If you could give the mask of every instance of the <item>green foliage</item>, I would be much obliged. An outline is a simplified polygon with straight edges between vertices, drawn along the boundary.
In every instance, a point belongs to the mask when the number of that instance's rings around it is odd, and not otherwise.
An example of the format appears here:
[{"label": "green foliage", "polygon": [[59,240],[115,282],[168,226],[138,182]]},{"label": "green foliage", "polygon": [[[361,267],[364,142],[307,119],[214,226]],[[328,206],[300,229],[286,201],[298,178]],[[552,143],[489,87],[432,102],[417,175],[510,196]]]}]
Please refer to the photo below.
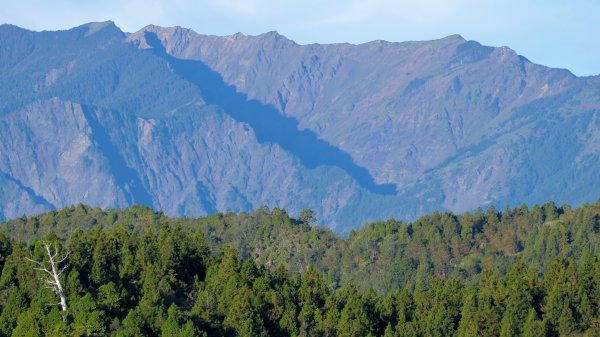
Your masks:
[{"label": "green foliage", "polygon": [[3,336],[9,336],[13,330],[16,326],[17,320],[22,313],[27,309],[28,304],[26,300],[25,296],[21,290],[16,287],[9,287],[3,295],[9,294],[2,306],[2,312],[0,315],[0,334]]},{"label": "green foliage", "polygon": [[[22,218],[3,224],[8,234],[0,237],[3,266],[0,281],[0,336],[81,336],[102,335],[127,336],[412,336],[416,337],[477,336],[596,336],[600,325],[600,259],[597,236],[599,205],[588,205],[565,212],[551,204],[529,210],[521,208],[500,213],[492,209],[459,216],[437,212],[407,225],[393,220],[371,224],[344,240],[321,228],[309,228],[304,222],[292,219],[282,210],[259,210],[252,214],[222,214],[200,219],[170,219],[144,208],[105,212],[82,207],[54,213],[52,222],[45,215],[25,220],[45,218],[45,226],[28,236],[28,245],[19,241],[24,232],[10,226],[24,222]],[[69,250],[69,266],[63,278],[70,306],[65,313],[47,303],[56,303],[55,295],[45,288],[25,257],[40,258],[44,253],[37,238],[43,234],[43,239]],[[82,210],[97,217],[92,226],[64,231],[75,219],[85,219]]]},{"label": "green foliage", "polygon": [[[470,284],[474,283],[484,269],[505,273],[518,256],[537,273],[543,273],[555,256],[569,256],[579,262],[586,251],[593,256],[600,251],[600,204],[589,204],[573,210],[566,205],[558,207],[551,202],[540,206],[536,205],[530,210],[525,206],[500,212],[492,208],[464,214],[436,213],[422,217],[409,224],[393,220],[373,223],[353,232],[348,238],[341,238],[325,228],[308,226],[313,215],[309,209],[300,213],[300,220],[293,219],[283,210],[261,208],[251,213],[219,214],[197,219],[183,218],[169,218],[146,207],[136,206],[123,211],[115,210],[106,211],[81,205],[47,213],[38,216],[15,219],[0,225],[13,239],[29,242],[52,231],[63,237],[73,234],[78,241],[78,228],[85,230],[108,227],[126,231],[133,229],[138,234],[171,226],[175,232],[171,244],[166,243],[158,248],[174,250],[163,254],[162,268],[170,268],[169,255],[180,249],[188,249],[186,241],[179,247],[177,235],[189,231],[195,232],[199,239],[189,240],[189,246],[206,239],[211,251],[218,252],[224,244],[234,247],[243,259],[252,259],[258,264],[274,270],[281,266],[293,272],[304,272],[311,265],[327,276],[328,285],[334,287],[351,282],[364,290],[372,288],[383,293],[407,287],[413,289],[422,288],[426,285],[430,274],[459,278]],[[71,249],[73,262],[81,273],[92,274],[96,282],[110,282],[104,277],[115,277],[114,257],[108,254],[119,240],[103,238],[93,250],[79,248],[89,246],[92,242],[82,243],[77,250]],[[135,258],[127,244],[118,244],[124,250],[118,277],[128,275],[132,277],[141,272],[133,262]],[[207,256],[208,250],[201,253]],[[95,253],[98,259],[91,258]]]}]

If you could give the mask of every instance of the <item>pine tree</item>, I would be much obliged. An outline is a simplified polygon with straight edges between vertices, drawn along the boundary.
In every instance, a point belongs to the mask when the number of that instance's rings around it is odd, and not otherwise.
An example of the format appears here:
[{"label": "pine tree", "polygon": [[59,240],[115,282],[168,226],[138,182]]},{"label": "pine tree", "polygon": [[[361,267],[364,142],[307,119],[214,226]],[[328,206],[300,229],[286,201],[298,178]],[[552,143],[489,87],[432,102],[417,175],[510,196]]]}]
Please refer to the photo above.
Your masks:
[{"label": "pine tree", "polygon": [[45,305],[38,301],[34,301],[31,305],[27,311],[20,315],[17,321],[17,324],[12,334],[13,337],[43,337],[43,327],[42,322],[44,321],[45,311]]},{"label": "pine tree", "polygon": [[369,305],[353,286],[349,286],[339,295],[343,296],[343,307],[340,313],[340,318],[336,328],[337,336],[345,337],[360,336],[365,336],[372,332],[373,332],[373,318],[370,314]]},{"label": "pine tree", "polygon": [[328,289],[322,277],[311,265],[302,279],[300,288],[298,290],[298,297],[301,310],[298,315],[298,319],[300,327],[300,334],[304,336],[312,336],[317,334],[318,324],[323,320],[322,311],[328,296]]},{"label": "pine tree", "polygon": [[235,331],[237,336],[244,337],[256,337],[267,336],[267,332],[259,313],[253,305],[254,295],[251,290],[244,286],[242,286],[237,292],[231,303],[231,305],[223,322],[224,326]]},{"label": "pine tree", "polygon": [[117,333],[117,337],[142,337],[147,336],[143,329],[144,325],[143,319],[141,318],[136,309],[131,309],[122,323],[122,329]]},{"label": "pine tree", "polygon": [[27,310],[27,302],[24,293],[17,287],[13,286],[8,289],[8,297],[2,307],[0,315],[0,335],[5,336],[10,336],[17,323],[17,320],[22,313]]},{"label": "pine tree", "polygon": [[86,294],[86,295],[72,303],[70,311],[72,318],[71,327],[74,335],[89,335],[102,334],[107,330],[104,321],[104,312],[97,307],[97,304],[90,294]]},{"label": "pine tree", "polygon": [[395,334],[390,323],[388,323],[384,332],[384,333],[383,337],[395,337]]},{"label": "pine tree", "polygon": [[457,332],[457,337],[477,337],[480,335],[479,333],[477,317],[477,310],[478,312],[476,290],[477,289],[473,288],[465,291],[465,296],[462,307],[461,318]]},{"label": "pine tree", "polygon": [[502,320],[503,302],[503,298],[505,295],[505,289],[497,274],[486,271],[485,270],[478,285],[477,298],[477,310],[475,317],[480,335],[494,337],[500,335],[500,326]]},{"label": "pine tree", "polygon": [[527,276],[528,272],[523,262],[520,259],[510,270],[506,277],[506,287],[507,295],[504,315],[501,324],[501,337],[507,337],[520,336],[522,332],[524,322],[532,307],[533,302],[532,285]]},{"label": "pine tree", "polygon": [[178,337],[182,336],[183,330],[181,324],[181,315],[178,309],[174,303],[168,309],[167,319],[164,323],[161,328],[161,337]]},{"label": "pine tree", "polygon": [[546,336],[545,327],[544,323],[539,319],[537,312],[533,309],[531,309],[524,324],[523,329],[523,337],[542,337]]}]

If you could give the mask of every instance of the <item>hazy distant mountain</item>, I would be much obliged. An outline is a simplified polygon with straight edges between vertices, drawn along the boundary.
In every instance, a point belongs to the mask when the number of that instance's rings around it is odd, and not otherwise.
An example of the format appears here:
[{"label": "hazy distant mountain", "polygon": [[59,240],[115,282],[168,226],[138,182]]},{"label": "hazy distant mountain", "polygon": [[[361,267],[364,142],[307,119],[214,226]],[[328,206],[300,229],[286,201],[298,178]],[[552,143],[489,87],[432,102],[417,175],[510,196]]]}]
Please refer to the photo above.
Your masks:
[{"label": "hazy distant mountain", "polygon": [[88,24],[67,31],[34,33],[14,26],[0,25],[0,219],[81,202],[102,207],[122,207],[140,202],[164,210],[167,214],[196,216],[217,211],[249,210],[263,205],[284,207],[294,214],[305,208],[313,208],[323,223],[343,232],[367,220],[391,217],[409,218],[437,208],[462,211],[492,204],[502,206],[551,200],[576,204],[597,199],[600,193],[600,77],[577,78],[568,71],[534,65],[508,48],[491,48],[454,36],[434,41],[394,43],[379,41],[363,44],[299,45],[274,32],[256,36],[237,35],[220,37],[201,35],[187,29],[150,26],[128,35],[109,22]]}]

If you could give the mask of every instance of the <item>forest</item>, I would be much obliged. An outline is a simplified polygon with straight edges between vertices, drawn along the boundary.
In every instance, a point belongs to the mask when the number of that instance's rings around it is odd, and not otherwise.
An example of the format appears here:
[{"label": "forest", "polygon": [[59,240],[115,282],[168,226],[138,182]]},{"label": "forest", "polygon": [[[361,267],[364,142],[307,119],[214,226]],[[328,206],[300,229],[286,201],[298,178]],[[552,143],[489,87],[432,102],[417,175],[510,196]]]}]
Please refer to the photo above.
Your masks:
[{"label": "forest", "polygon": [[[412,336],[600,336],[600,201],[575,208],[548,203],[499,211],[491,207],[461,214],[435,212],[411,222],[392,220],[369,223],[343,237],[317,225],[313,213],[307,209],[294,218],[281,209],[260,208],[250,213],[221,213],[201,218],[173,218],[139,205],[125,210],[105,210],[79,205],[34,216],[25,216],[0,224],[0,335],[5,336]],[[61,292],[49,274],[57,268]],[[58,305],[61,293],[66,306]]]}]

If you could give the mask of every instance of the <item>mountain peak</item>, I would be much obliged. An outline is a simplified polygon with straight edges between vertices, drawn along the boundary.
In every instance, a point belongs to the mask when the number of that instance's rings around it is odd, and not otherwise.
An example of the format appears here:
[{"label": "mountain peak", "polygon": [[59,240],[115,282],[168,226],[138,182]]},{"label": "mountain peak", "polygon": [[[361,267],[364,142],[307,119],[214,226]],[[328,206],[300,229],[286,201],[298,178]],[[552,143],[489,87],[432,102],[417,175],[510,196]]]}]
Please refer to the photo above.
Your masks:
[{"label": "mountain peak", "polygon": [[84,24],[79,27],[87,27],[97,29],[101,29],[105,27],[112,26],[116,27],[116,25],[113,20],[109,20],[105,21],[95,21]]},{"label": "mountain peak", "polygon": [[271,37],[276,38],[281,37],[285,38],[284,36],[280,34],[276,31],[268,31],[268,32],[261,34],[258,36]]},{"label": "mountain peak", "polygon": [[134,41],[139,44],[140,48],[144,49],[151,48],[146,41],[145,34],[147,33],[151,33],[155,34],[161,41],[169,39],[173,39],[179,41],[184,41],[188,40],[191,36],[200,35],[191,29],[182,27],[180,26],[164,27],[151,24],[144,27],[138,31],[134,33],[128,35],[127,40],[130,41]]},{"label": "mountain peak", "polygon": [[87,23],[75,28],[75,30],[81,30],[85,31],[84,37],[88,37],[102,31],[103,32],[108,32],[110,35],[115,33],[119,35],[125,34],[116,25],[113,21],[107,20],[109,21],[97,22],[91,22]]},{"label": "mountain peak", "polygon": [[2,32],[6,34],[10,34],[12,32],[30,32],[32,31],[27,29],[11,24],[0,24],[0,32]]},{"label": "mountain peak", "polygon": [[448,36],[447,36],[441,39],[442,40],[459,40],[466,41],[466,40],[462,35],[458,34],[453,34]]},{"label": "mountain peak", "polygon": [[90,22],[82,25],[77,28],[86,28],[92,33],[99,31],[106,28],[118,28],[114,22],[110,20],[106,21],[98,22]]},{"label": "mountain peak", "polygon": [[0,24],[0,29],[18,29],[25,30],[24,28],[11,24]]},{"label": "mountain peak", "polygon": [[257,36],[256,37],[264,41],[272,41],[275,43],[288,45],[289,44],[297,44],[292,40],[287,38],[286,36],[282,35],[276,31],[270,31],[265,33],[264,33]]},{"label": "mountain peak", "polygon": [[155,33],[159,36],[172,36],[187,37],[191,35],[197,35],[199,34],[192,29],[179,26],[165,27],[154,25],[149,25],[142,28],[138,32],[131,34],[136,36],[145,34],[147,32]]}]

